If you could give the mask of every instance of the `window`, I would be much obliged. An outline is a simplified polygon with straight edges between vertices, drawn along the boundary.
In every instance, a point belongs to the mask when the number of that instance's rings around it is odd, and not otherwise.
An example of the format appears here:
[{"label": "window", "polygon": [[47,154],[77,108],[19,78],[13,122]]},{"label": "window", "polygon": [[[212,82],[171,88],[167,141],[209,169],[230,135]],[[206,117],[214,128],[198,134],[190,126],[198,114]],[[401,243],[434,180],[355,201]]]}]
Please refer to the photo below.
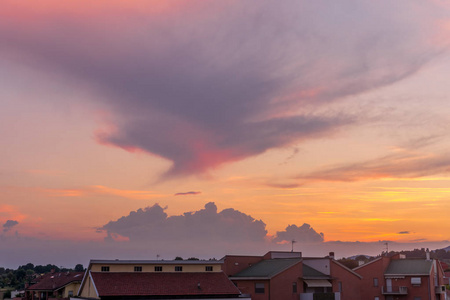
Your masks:
[{"label": "window", "polygon": [[419,277],[412,277],[411,280],[411,284],[414,285],[421,285],[421,278]]},{"label": "window", "polygon": [[205,271],[213,271],[213,266],[205,266]]},{"label": "window", "polygon": [[162,272],[162,266],[155,266],[154,269],[155,272]]},{"label": "window", "polygon": [[101,272],[109,272],[110,271],[110,267],[108,266],[102,266],[101,268]]},{"label": "window", "polygon": [[373,285],[374,287],[378,287],[378,278],[373,278]]},{"label": "window", "polygon": [[182,266],[175,266],[175,271],[180,272],[182,271]]},{"label": "window", "polygon": [[414,297],[414,300],[421,300],[421,297]]},{"label": "window", "polygon": [[258,294],[264,294],[265,292],[265,288],[264,283],[255,283],[255,293]]},{"label": "window", "polygon": [[68,292],[68,296],[71,297],[73,297],[73,290],[69,290]]},{"label": "window", "polygon": [[374,297],[374,300],[380,300],[379,297],[375,296],[377,297]]},{"label": "window", "polygon": [[342,282],[338,282],[338,288],[339,292],[342,292]]},{"label": "window", "polygon": [[135,266],[134,268],[134,272],[142,272],[142,266]]},{"label": "window", "polygon": [[297,282],[293,282],[292,285],[292,291],[293,293],[297,293]]}]

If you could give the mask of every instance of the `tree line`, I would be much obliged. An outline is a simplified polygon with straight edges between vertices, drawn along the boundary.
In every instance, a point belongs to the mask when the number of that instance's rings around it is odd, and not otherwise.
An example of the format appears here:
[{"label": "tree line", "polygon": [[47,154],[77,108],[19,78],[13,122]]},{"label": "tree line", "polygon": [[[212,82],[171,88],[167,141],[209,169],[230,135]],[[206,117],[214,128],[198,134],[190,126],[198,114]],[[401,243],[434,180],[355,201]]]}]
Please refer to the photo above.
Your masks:
[{"label": "tree line", "polygon": [[58,267],[58,266],[52,264],[42,265],[36,265],[29,263],[25,265],[19,266],[16,270],[2,267],[0,267],[0,288],[9,288],[19,290],[24,289],[26,283],[31,284],[39,276],[43,274],[51,272],[53,270],[56,272],[63,272],[74,271],[81,272],[85,270],[82,264],[77,264],[73,269],[71,268]]}]

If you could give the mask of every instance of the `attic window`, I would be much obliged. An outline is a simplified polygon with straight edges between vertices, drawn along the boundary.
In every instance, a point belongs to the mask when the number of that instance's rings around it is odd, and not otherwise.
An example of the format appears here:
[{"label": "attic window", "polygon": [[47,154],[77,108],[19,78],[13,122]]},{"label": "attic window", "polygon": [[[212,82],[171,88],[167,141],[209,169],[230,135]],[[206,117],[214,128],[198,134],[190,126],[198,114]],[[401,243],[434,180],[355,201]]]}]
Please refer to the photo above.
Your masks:
[{"label": "attic window", "polygon": [[178,272],[182,272],[182,266],[175,266],[175,271]]},{"label": "attic window", "polygon": [[109,272],[110,271],[110,267],[108,266],[102,266],[101,268],[101,272]]},{"label": "attic window", "polygon": [[142,272],[142,266],[135,266],[134,268],[134,272]]},{"label": "attic window", "polygon": [[155,272],[162,272],[162,268],[163,270],[162,266],[155,266],[154,269]]},{"label": "attic window", "polygon": [[205,266],[205,271],[213,271],[213,266]]},{"label": "attic window", "polygon": [[421,278],[419,277],[412,277],[411,280],[411,284],[414,285],[421,285]]}]

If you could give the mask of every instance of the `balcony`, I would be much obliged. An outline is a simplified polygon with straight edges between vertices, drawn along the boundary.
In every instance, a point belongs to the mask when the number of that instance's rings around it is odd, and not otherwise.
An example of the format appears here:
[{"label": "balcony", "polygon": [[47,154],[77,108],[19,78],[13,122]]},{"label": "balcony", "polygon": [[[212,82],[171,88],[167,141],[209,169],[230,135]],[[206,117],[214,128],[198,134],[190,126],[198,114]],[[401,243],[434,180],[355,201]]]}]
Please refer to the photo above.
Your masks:
[{"label": "balcony", "polygon": [[444,294],[446,293],[446,289],[445,285],[440,285],[442,286],[435,286],[435,294]]},{"label": "balcony", "polygon": [[407,287],[403,286],[382,286],[382,294],[387,295],[407,295],[408,293]]}]

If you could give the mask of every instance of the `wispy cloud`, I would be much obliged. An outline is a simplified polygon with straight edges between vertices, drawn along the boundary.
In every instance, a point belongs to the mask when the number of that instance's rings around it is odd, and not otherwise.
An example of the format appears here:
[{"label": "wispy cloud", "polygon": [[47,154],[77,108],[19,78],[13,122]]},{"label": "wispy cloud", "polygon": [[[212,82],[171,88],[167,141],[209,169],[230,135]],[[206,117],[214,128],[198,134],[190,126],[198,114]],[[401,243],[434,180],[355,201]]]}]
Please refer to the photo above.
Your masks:
[{"label": "wispy cloud", "polygon": [[300,175],[296,177],[300,182],[321,181],[336,181],[347,182],[369,180],[405,178],[417,178],[434,175],[450,174],[450,155],[444,154],[440,155],[434,154],[406,153],[397,153],[391,155],[362,162],[348,164],[327,168],[314,172],[308,174]]},{"label": "wispy cloud", "polygon": [[175,193],[174,195],[176,196],[180,196],[195,195],[201,194],[201,192],[197,191],[191,191],[187,192],[183,192]]}]

